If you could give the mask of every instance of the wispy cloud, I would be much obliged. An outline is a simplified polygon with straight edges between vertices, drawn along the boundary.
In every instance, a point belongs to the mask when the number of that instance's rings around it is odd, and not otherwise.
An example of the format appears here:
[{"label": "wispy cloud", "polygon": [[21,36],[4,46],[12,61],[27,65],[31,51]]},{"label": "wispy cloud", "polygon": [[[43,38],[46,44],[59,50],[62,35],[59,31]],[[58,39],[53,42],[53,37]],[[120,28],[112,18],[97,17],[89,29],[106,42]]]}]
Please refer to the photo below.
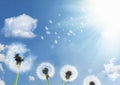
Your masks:
[{"label": "wispy cloud", "polygon": [[36,36],[33,32],[36,28],[37,26],[37,19],[35,19],[28,15],[24,14],[20,15],[16,17],[13,17],[5,19],[5,24],[3,29],[5,37],[13,37],[28,38],[32,38]]},{"label": "wispy cloud", "polygon": [[114,64],[115,58],[112,58],[109,62],[108,64],[104,64],[104,71],[101,72],[108,74],[107,75],[108,77],[114,81],[115,80],[119,77],[120,77],[120,65],[116,65]]},{"label": "wispy cloud", "polygon": [[4,70],[2,64],[0,62],[0,71],[4,73]]},{"label": "wispy cloud", "polygon": [[0,52],[4,50],[5,49],[5,45],[0,43]]},{"label": "wispy cloud", "polygon": [[4,54],[0,54],[0,62],[4,62],[5,61],[5,57]]},{"label": "wispy cloud", "polygon": [[6,85],[5,82],[5,81],[0,79],[0,85]]},{"label": "wispy cloud", "polygon": [[29,77],[29,81],[35,81],[35,77],[30,75]]}]

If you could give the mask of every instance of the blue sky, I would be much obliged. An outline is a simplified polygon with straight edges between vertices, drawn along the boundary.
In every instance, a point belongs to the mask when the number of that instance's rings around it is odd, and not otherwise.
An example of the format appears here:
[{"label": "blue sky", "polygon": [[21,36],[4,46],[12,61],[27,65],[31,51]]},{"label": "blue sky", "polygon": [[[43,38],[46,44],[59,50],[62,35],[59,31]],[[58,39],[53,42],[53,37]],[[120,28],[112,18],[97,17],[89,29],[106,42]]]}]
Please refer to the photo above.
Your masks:
[{"label": "blue sky", "polygon": [[[43,62],[49,62],[54,65],[55,69],[55,74],[50,80],[52,85],[59,85],[64,84],[59,74],[60,69],[65,65],[69,64],[75,66],[78,70],[79,74],[76,80],[67,84],[72,85],[78,85],[78,84],[82,85],[85,78],[90,75],[95,75],[100,81],[102,85],[119,85],[120,81],[120,70],[119,55],[120,57],[119,48],[120,44],[119,43],[119,24],[117,28],[115,23],[111,25],[111,22],[120,21],[115,19],[117,17],[113,17],[113,21],[110,22],[105,18],[108,12],[103,13],[104,17],[102,15],[97,16],[96,10],[97,10],[97,6],[91,5],[90,0],[27,0],[1,0],[0,3],[0,45],[11,45],[14,43],[18,43],[27,46],[25,47],[31,51],[28,54],[32,55],[33,61],[32,68],[28,71],[20,74],[18,85],[46,85],[46,81],[40,80],[37,76],[36,69],[39,64]],[[12,85],[14,82],[16,73],[10,70],[8,66],[0,59],[0,79],[4,81],[6,85]],[[2,46],[0,49],[0,54],[5,53],[6,50],[4,51],[1,50]],[[36,79],[32,81],[29,78],[31,76]],[[115,31],[111,28],[107,28],[107,27],[116,27],[116,28]],[[101,16],[103,21],[98,18]],[[114,16],[115,15],[110,15],[110,17]],[[109,6],[113,5],[110,3]],[[101,5],[100,9],[101,8],[103,10]],[[105,11],[110,9],[106,9]],[[103,11],[99,11],[100,13]],[[94,10],[95,6],[96,9]],[[106,5],[108,4],[103,4]]]}]

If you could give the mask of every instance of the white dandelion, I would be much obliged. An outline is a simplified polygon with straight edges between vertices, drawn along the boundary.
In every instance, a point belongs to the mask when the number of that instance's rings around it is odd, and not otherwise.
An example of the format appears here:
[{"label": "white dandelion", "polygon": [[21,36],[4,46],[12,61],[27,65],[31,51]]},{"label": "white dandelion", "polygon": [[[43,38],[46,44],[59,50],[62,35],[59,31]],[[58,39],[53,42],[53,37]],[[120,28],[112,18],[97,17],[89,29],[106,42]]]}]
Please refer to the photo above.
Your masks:
[{"label": "white dandelion", "polygon": [[[52,77],[53,77],[53,76],[55,72],[54,66],[52,64],[45,62],[43,63],[41,63],[37,68],[36,72],[38,77],[43,80],[48,79]],[[43,72],[46,70],[48,72]]]},{"label": "white dandelion", "polygon": [[66,65],[63,67],[62,68],[60,71],[60,75],[61,77],[64,81],[64,85],[66,85],[66,82],[70,82],[75,80],[78,76],[78,72],[76,68],[74,66],[68,65]]},{"label": "white dandelion", "polygon": [[43,80],[47,80],[47,84],[50,85],[50,83],[49,78],[53,77],[53,76],[55,72],[54,66],[52,64],[45,62],[43,63],[41,63],[37,68],[36,72],[38,77]]},{"label": "white dandelion", "polygon": [[85,83],[82,85],[101,85],[101,83],[99,79],[95,76],[93,75],[91,75],[85,78],[83,83]]},{"label": "white dandelion", "polygon": [[16,43],[9,45],[7,50],[6,55],[5,61],[6,65],[11,69],[9,70],[16,72],[16,79],[14,85],[17,85],[18,80],[19,76],[19,73],[25,72],[30,70],[32,65],[32,60],[33,60],[31,56],[32,55],[29,55],[25,58],[22,56],[27,55],[25,54],[29,52],[29,48],[28,50],[24,44],[14,44]]},{"label": "white dandelion", "polygon": [[[5,62],[8,67],[13,71],[17,73],[20,73],[25,72],[29,70],[30,70],[30,69],[32,65],[32,59],[31,55],[29,55],[25,58],[23,57],[27,52],[28,54],[29,48],[28,50],[24,44],[14,44],[16,43],[10,45],[9,44],[8,49],[6,53],[6,57]],[[15,55],[17,54],[21,54],[18,56],[22,56],[20,57],[25,59],[24,60],[22,63],[17,64],[16,60],[15,59]]]},{"label": "white dandelion", "polygon": [[4,50],[5,49],[5,45],[0,43],[0,52]]}]

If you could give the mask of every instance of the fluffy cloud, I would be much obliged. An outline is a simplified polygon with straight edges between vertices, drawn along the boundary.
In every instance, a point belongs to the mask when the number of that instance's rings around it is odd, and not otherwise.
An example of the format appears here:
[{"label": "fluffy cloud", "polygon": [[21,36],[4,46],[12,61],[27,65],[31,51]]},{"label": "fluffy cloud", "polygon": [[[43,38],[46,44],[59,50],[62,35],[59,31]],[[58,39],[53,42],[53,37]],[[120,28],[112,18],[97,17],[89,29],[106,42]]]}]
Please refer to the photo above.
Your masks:
[{"label": "fluffy cloud", "polygon": [[35,81],[35,77],[30,75],[29,77],[29,81]]},{"label": "fluffy cloud", "polygon": [[6,48],[5,47],[4,45],[0,43],[0,51],[2,51]]},{"label": "fluffy cloud", "polygon": [[114,62],[115,58],[112,58],[108,64],[104,64],[104,69],[103,73],[106,73],[110,79],[114,80],[113,81],[117,79],[119,76],[120,78],[120,65],[115,65]]},{"label": "fluffy cloud", "polygon": [[5,37],[13,37],[28,38],[32,38],[36,36],[33,32],[36,28],[37,26],[37,20],[28,15],[24,14],[21,15],[16,17],[13,17],[5,19],[5,25],[3,29]]},{"label": "fluffy cloud", "polygon": [[0,62],[4,62],[5,61],[5,57],[4,54],[0,54]]},{"label": "fluffy cloud", "polygon": [[5,85],[5,82],[4,81],[0,79],[0,85]]}]

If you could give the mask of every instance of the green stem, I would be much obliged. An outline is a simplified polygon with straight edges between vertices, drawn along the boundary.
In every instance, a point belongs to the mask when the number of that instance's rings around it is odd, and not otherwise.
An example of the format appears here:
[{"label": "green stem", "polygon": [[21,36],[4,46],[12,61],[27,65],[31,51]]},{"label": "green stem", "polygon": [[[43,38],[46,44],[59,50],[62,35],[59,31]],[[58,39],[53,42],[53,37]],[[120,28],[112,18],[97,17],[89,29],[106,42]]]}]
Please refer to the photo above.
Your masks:
[{"label": "green stem", "polygon": [[66,85],[66,82],[64,81],[63,85]]},{"label": "green stem", "polygon": [[17,85],[19,77],[19,73],[16,74],[16,78],[14,84],[15,85]]},{"label": "green stem", "polygon": [[47,80],[47,84],[50,85],[50,82],[48,78]]}]

